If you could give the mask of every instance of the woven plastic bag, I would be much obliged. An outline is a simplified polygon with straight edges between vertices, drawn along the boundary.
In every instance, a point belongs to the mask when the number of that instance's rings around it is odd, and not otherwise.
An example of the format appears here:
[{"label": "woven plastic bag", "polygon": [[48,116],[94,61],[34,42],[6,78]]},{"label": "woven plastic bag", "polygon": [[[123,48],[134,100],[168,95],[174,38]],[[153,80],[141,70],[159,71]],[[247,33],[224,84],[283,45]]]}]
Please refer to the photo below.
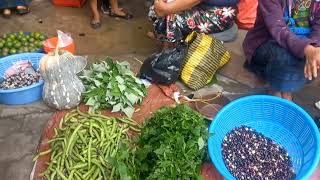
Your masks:
[{"label": "woven plastic bag", "polygon": [[224,65],[230,60],[231,56],[222,43],[222,42],[208,35],[203,34],[199,34],[195,32],[193,32],[186,38],[186,42],[189,43],[189,47],[188,51],[183,67],[181,74],[181,78],[184,83],[190,88],[194,90],[197,90],[201,88],[210,83],[216,71]]}]

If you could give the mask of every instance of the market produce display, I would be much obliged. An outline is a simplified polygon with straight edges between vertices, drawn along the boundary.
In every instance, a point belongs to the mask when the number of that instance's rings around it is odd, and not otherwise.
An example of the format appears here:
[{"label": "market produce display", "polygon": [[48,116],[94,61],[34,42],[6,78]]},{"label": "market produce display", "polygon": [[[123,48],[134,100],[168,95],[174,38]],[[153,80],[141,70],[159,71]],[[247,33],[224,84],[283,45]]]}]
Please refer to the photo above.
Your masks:
[{"label": "market produce display", "polygon": [[35,32],[29,33],[20,32],[16,33],[10,33],[3,35],[0,39],[0,57],[15,54],[27,52],[34,52],[38,51],[43,48],[43,42],[46,38],[46,36],[41,32]]},{"label": "market produce display", "polygon": [[40,74],[38,73],[35,75],[24,72],[18,72],[18,73],[13,75],[9,77],[4,79],[0,84],[0,89],[4,89],[4,90],[20,88],[29,86],[35,83],[39,82],[40,78]]},{"label": "market produce display", "polygon": [[91,114],[83,113],[78,109],[70,112],[60,121],[59,128],[55,129],[55,135],[49,142],[51,149],[40,153],[33,159],[35,160],[39,157],[50,153],[51,158],[46,171],[41,175],[51,180],[56,179],[61,179],[65,180],[70,179],[77,179],[82,180],[93,179],[97,180],[102,179],[136,179],[136,177],[129,175],[136,175],[135,171],[134,158],[131,154],[131,150],[135,148],[128,145],[133,141],[128,136],[128,131],[134,131],[139,132],[139,125],[130,119],[123,119],[107,117],[99,114]]},{"label": "market produce display", "polygon": [[223,141],[222,146],[222,150],[224,161],[227,167],[232,174],[238,179],[256,179],[258,180],[267,179],[288,180],[295,179],[295,173],[292,167],[292,163],[290,158],[287,152],[284,148],[280,146],[270,139],[257,132],[251,128],[246,126],[242,126],[234,129],[227,134]]},{"label": "market produce display", "polygon": [[187,106],[183,105],[179,105],[174,108],[168,108],[166,107],[159,110],[148,120],[142,129],[138,142],[138,148],[136,152],[136,156],[137,160],[135,162],[140,162],[139,170],[141,179],[195,179],[200,178],[200,167],[205,157],[206,153],[207,130],[208,124],[200,115]]},{"label": "market produce display", "polygon": [[128,117],[132,116],[135,110],[134,105],[141,102],[146,95],[146,89],[145,85],[141,81],[141,80],[135,77],[134,73],[130,70],[130,66],[128,62],[118,62],[108,58],[101,62],[93,64],[89,70],[84,70],[83,74],[81,77],[86,88],[86,91],[83,95],[83,99],[86,104],[90,106],[93,111],[99,110],[107,108],[112,108],[112,112],[124,112]]},{"label": "market produce display", "polygon": [[77,75],[79,68],[76,61],[75,57],[70,53],[66,51],[55,51],[47,54],[40,60],[40,73],[44,80],[43,101],[49,106],[58,109],[69,109],[77,106],[81,101],[81,96],[85,89],[84,85]]}]

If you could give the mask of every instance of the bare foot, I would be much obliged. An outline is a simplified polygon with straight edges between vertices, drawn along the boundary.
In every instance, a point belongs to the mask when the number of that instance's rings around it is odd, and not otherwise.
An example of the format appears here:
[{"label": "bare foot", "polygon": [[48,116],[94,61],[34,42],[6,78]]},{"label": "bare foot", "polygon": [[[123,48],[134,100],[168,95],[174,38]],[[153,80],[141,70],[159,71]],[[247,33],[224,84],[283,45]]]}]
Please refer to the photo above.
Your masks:
[{"label": "bare foot", "polygon": [[112,9],[112,13],[113,13],[119,16],[126,16],[127,15],[123,10],[123,8],[118,8],[116,9]]},{"label": "bare foot", "polygon": [[292,101],[293,99],[292,93],[288,92],[282,92],[281,95],[282,93],[282,98],[287,100]]}]

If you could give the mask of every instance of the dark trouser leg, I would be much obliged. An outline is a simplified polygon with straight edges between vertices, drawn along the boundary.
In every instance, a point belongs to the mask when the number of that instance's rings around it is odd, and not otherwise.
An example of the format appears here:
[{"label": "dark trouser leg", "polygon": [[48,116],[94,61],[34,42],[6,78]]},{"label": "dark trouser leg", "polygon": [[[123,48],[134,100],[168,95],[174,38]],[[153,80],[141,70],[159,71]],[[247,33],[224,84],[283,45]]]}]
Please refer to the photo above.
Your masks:
[{"label": "dark trouser leg", "polygon": [[304,70],[305,60],[297,58],[294,56],[287,50],[281,47],[274,41],[268,41],[260,46],[257,50],[250,64],[248,65],[251,70],[266,79],[266,80],[270,85],[273,90],[284,92],[295,92],[300,90],[305,85],[307,81],[304,76]]}]

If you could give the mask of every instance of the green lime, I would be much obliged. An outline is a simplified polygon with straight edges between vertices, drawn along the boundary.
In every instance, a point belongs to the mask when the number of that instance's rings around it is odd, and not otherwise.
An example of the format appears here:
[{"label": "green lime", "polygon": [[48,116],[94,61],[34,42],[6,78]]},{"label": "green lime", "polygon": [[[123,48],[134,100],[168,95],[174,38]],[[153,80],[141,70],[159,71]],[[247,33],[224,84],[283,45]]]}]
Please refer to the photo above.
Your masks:
[{"label": "green lime", "polygon": [[29,46],[29,47],[34,48],[35,46],[35,44],[34,43],[30,43]]},{"label": "green lime", "polygon": [[7,41],[5,45],[5,47],[10,48],[14,45],[13,44],[11,41]]},{"label": "green lime", "polygon": [[0,42],[0,48],[4,47],[4,43]]},{"label": "green lime", "polygon": [[36,40],[34,38],[30,38],[29,41],[31,43],[32,43]]},{"label": "green lime", "polygon": [[25,46],[29,46],[29,43],[27,42],[23,42],[22,45]]},{"label": "green lime", "polygon": [[18,34],[17,38],[19,41],[23,41],[22,40],[24,37],[25,36],[19,35]]},{"label": "green lime", "polygon": [[4,39],[6,39],[7,38],[7,34],[5,34],[1,37]]},{"label": "green lime", "polygon": [[29,48],[27,47],[23,47],[23,52],[29,52]]},{"label": "green lime", "polygon": [[34,38],[36,39],[40,39],[38,38],[42,35],[38,32],[35,32],[34,34]]},{"label": "green lime", "polygon": [[2,52],[4,52],[8,53],[9,52],[9,48],[6,48],[6,47],[2,49]]},{"label": "green lime", "polygon": [[36,36],[36,32],[32,32],[31,35],[34,39]]},{"label": "green lime", "polygon": [[45,35],[41,35],[39,38],[39,40],[44,41],[46,39]]},{"label": "green lime", "polygon": [[21,42],[27,42],[28,41],[24,36],[21,40]]},{"label": "green lime", "polygon": [[22,46],[22,43],[18,42],[14,44],[16,45],[14,47],[18,49],[19,48]]},{"label": "green lime", "polygon": [[8,52],[4,52],[3,50],[2,55],[5,56],[9,55],[9,53]]},{"label": "green lime", "polygon": [[12,54],[16,54],[17,52],[17,50],[15,49],[10,49],[9,53]]},{"label": "green lime", "polygon": [[23,36],[24,34],[24,32],[23,31],[19,31],[18,35],[19,35]]},{"label": "green lime", "polygon": [[13,40],[16,39],[16,35],[15,34],[11,34],[10,33],[9,38]]}]

